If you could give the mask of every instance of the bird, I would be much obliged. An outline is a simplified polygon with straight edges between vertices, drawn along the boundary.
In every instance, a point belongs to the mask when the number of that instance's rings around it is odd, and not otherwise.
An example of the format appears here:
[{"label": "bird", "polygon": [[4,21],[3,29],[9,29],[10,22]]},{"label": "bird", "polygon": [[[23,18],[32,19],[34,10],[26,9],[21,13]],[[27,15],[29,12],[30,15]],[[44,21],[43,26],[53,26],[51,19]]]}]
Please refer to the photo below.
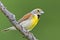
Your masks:
[{"label": "bird", "polygon": [[[35,28],[33,27],[37,27],[36,26],[39,21],[42,14],[44,14],[44,11],[42,9],[38,8],[37,8],[35,9],[34,9],[26,14],[21,18],[18,20],[18,23],[28,31],[30,31]],[[15,30],[17,29],[13,26],[2,30],[3,31]]]}]

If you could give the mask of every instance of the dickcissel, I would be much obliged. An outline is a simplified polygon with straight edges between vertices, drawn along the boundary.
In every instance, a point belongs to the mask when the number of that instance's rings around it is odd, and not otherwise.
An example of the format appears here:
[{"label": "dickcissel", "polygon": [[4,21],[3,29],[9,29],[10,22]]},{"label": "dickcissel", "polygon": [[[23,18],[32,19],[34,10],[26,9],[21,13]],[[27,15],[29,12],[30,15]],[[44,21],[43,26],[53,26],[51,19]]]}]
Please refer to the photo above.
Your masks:
[{"label": "dickcissel", "polygon": [[[37,8],[33,10],[25,15],[19,20],[18,19],[19,24],[23,27],[28,31],[31,31],[37,24],[40,18],[41,14],[45,13],[44,12],[42,9]],[[7,28],[2,31],[15,30],[17,29],[13,26],[8,28]]]}]

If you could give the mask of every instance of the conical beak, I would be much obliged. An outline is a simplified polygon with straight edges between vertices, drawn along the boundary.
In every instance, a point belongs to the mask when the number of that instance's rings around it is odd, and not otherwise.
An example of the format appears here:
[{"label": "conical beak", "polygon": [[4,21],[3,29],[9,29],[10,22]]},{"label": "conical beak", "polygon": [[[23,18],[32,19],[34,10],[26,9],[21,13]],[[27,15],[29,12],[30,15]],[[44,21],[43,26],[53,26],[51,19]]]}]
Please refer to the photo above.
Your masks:
[{"label": "conical beak", "polygon": [[44,11],[39,12],[42,14],[44,14]]}]

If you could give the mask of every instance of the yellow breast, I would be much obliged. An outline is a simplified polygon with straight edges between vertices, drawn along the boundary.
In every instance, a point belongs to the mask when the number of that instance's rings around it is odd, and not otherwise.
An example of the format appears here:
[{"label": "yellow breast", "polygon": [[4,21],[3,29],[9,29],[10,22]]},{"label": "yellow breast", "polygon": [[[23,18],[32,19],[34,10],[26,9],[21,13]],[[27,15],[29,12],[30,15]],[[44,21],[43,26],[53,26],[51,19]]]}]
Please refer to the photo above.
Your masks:
[{"label": "yellow breast", "polygon": [[35,26],[38,22],[39,19],[38,19],[37,15],[34,15],[31,20],[31,25],[32,26],[28,27],[28,29],[30,32]]}]

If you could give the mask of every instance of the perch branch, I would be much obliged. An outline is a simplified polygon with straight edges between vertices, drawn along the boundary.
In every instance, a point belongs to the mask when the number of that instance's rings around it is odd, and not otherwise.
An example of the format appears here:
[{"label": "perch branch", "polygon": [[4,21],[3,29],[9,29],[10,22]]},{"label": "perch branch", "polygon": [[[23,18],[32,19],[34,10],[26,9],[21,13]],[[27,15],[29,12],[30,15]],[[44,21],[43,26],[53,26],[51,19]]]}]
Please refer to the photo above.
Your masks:
[{"label": "perch branch", "polygon": [[32,40],[37,40],[35,36],[30,32],[29,32],[24,28],[20,25],[19,24],[16,20],[15,15],[8,11],[2,3],[1,1],[0,4],[0,9],[9,20],[16,29],[20,31],[18,32],[21,32],[27,39]]}]

